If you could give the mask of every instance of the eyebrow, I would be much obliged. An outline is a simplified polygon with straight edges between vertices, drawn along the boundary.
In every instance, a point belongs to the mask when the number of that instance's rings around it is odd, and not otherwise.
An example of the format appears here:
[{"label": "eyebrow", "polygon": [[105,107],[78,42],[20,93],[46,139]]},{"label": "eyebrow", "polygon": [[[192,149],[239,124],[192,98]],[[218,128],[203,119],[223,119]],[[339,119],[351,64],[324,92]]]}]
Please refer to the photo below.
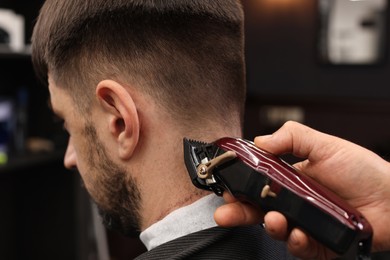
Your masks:
[{"label": "eyebrow", "polygon": [[54,115],[57,121],[58,120],[62,120],[63,117],[61,113],[60,112],[55,110],[52,104],[50,96],[47,100],[47,105],[48,107]]}]

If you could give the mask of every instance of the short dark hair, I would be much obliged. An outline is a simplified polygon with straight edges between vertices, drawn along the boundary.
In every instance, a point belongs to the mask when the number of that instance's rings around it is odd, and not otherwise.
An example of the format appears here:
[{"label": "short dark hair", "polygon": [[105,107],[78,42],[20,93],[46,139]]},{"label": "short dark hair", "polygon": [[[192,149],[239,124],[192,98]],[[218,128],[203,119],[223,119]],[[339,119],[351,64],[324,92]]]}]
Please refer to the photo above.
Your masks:
[{"label": "short dark hair", "polygon": [[48,71],[57,84],[68,91],[82,111],[86,112],[93,97],[91,90],[101,80],[111,78],[126,84],[132,84],[154,98],[178,119],[190,121],[202,117],[214,116],[225,119],[228,114],[231,120],[242,122],[246,92],[245,87],[245,74],[243,20],[243,12],[240,0],[47,0],[41,9],[32,37],[32,59],[38,77],[47,82]]}]

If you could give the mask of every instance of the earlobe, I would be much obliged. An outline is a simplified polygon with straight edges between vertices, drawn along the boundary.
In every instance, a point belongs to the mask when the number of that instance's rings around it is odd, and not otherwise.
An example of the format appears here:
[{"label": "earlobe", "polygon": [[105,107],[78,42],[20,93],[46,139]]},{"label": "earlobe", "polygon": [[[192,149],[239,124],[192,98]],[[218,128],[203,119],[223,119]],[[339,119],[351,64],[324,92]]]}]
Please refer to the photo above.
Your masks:
[{"label": "earlobe", "polygon": [[131,94],[127,91],[126,87],[115,81],[111,80],[103,80],[96,86],[96,95],[102,108],[108,116],[107,117],[107,122],[110,134],[114,137],[117,143],[119,157],[125,160],[131,157],[139,141],[139,133],[140,129],[139,116],[138,116],[136,104]]}]

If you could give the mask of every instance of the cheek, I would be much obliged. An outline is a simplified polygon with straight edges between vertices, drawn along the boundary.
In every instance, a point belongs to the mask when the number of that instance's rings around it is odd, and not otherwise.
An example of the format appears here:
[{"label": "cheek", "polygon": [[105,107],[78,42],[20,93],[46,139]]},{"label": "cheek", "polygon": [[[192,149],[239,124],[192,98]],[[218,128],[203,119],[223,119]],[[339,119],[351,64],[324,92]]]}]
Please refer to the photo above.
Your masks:
[{"label": "cheek", "polygon": [[101,159],[98,150],[93,142],[75,142],[74,148],[77,159],[77,167],[86,189],[93,199],[98,205],[102,205],[106,206],[107,204],[106,192],[104,191],[104,187],[107,181],[105,177],[106,175],[104,167],[101,167]]},{"label": "cheek", "polygon": [[77,154],[77,166],[85,187],[92,198],[100,208],[107,209],[111,208],[114,203],[118,203],[118,191],[123,185],[124,181],[120,177],[126,176],[120,168],[112,161],[108,155],[111,154],[106,149],[106,147],[101,138],[98,137],[95,127],[87,124],[84,133],[81,135],[74,135],[73,140],[74,153]]},{"label": "cheek", "polygon": [[90,160],[90,159],[92,159],[87,157],[85,152],[81,152],[78,157],[78,171],[80,175],[86,190],[94,201],[99,205],[106,204],[106,202],[101,197],[103,196],[102,187],[102,180],[98,177],[102,174],[96,166],[91,165]]},{"label": "cheek", "polygon": [[68,145],[66,152],[64,161],[65,167],[69,169],[76,168],[83,180],[85,185],[88,187],[94,187],[90,182],[92,177],[90,173],[93,172],[90,167],[91,155],[92,150],[86,146],[88,144],[85,142],[79,142],[83,139],[79,140],[78,138],[71,137],[69,140]]},{"label": "cheek", "polygon": [[84,151],[80,151],[77,156],[77,165],[78,171],[85,183],[86,184],[93,187],[94,184],[90,182],[94,182],[96,181],[94,176],[98,175],[97,174],[95,169],[94,171],[89,161],[91,159],[87,157],[87,153]]}]

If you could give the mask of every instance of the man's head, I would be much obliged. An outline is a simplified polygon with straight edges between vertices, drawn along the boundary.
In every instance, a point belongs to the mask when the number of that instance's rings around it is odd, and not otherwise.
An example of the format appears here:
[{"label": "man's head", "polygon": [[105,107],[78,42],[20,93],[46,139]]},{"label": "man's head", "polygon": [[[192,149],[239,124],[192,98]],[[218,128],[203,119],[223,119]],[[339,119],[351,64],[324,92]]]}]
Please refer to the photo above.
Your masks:
[{"label": "man's head", "polygon": [[[65,119],[65,126],[71,135],[65,160],[67,167],[77,167],[91,196],[103,210],[116,217],[123,229],[128,230],[130,226],[139,225],[142,198],[142,193],[137,184],[141,178],[132,174],[124,162],[139,156],[149,143],[146,139],[157,132],[151,118],[159,118],[154,114],[169,115],[169,123],[189,135],[225,128],[238,130],[242,124],[245,91],[243,33],[243,15],[239,0],[47,0],[41,10],[32,38],[32,59],[38,76],[46,81],[48,77],[53,110]],[[118,143],[118,156],[114,155],[111,143]],[[161,125],[160,134],[167,126]],[[142,155],[151,154],[150,150]]]},{"label": "man's head", "polygon": [[[182,121],[190,122],[210,115],[217,120],[234,111],[242,111],[245,94],[242,25],[242,12],[237,0],[174,0],[167,1],[153,0],[48,0],[43,7],[33,34],[33,62],[40,78],[46,78],[49,70],[57,83],[68,89],[70,94],[75,98],[76,104],[87,112],[89,104],[93,98],[94,88],[100,80],[110,78],[137,86],[138,90],[148,94]],[[229,120],[237,120],[233,115]]]}]

